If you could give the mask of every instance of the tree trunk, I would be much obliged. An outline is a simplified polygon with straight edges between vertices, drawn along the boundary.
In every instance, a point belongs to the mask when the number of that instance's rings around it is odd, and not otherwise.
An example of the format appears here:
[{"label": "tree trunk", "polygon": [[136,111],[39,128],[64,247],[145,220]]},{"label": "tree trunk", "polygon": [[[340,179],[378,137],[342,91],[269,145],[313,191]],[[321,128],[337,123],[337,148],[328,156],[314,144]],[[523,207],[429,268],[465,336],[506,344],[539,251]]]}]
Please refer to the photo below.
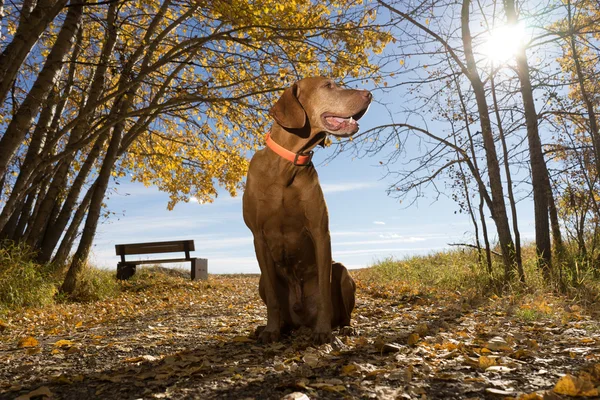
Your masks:
[{"label": "tree trunk", "polygon": [[98,176],[94,184],[87,216],[81,238],[77,249],[74,255],[64,281],[59,291],[71,295],[74,291],[80,275],[87,261],[91,247],[96,231],[102,208],[102,204],[110,179],[112,169],[114,165],[120,144],[123,129],[122,127],[123,123],[120,123],[115,126],[108,149]]},{"label": "tree trunk", "polygon": [[485,218],[484,207],[484,200],[482,195],[480,194],[479,212],[479,216],[481,221],[483,238],[484,239],[486,258],[486,263],[487,271],[490,277],[492,276],[493,272],[492,258],[491,249],[488,232],[487,225]]},{"label": "tree trunk", "polygon": [[491,213],[496,225],[504,263],[504,279],[506,283],[510,280],[516,265],[515,250],[507,215],[500,171],[491,125],[485,90],[478,73],[472,46],[472,39],[469,26],[469,10],[470,0],[463,0],[461,14],[461,26],[463,43],[467,64],[468,78],[471,83],[476,99],[484,144],[492,201]]},{"label": "tree trunk", "polygon": [[70,50],[80,24],[83,13],[83,6],[86,0],[74,0],[78,4],[70,7],[62,27],[41,71],[28,94],[9,124],[0,141],[0,174],[4,173],[38,113],[62,68],[64,59]]},{"label": "tree trunk", "polygon": [[490,77],[491,85],[491,90],[499,136],[501,140],[504,162],[504,166],[507,183],[507,189],[511,212],[515,244],[515,254],[517,265],[517,269],[520,281],[524,283],[525,281],[525,277],[523,268],[521,252],[520,233],[518,226],[518,219],[516,206],[516,202],[513,191],[512,175],[510,169],[508,149],[500,115],[497,99],[494,77]]},{"label": "tree trunk", "polygon": [[[66,4],[68,0],[40,0],[36,2],[29,0],[23,2],[23,6],[19,25],[11,42],[0,55],[0,103],[3,103],[11,89],[14,81],[21,66],[29,53],[42,34]],[[34,3],[36,8],[30,8]]]},{"label": "tree trunk", "polygon": [[[60,237],[70,218],[79,195],[87,177],[108,138],[109,132],[107,131],[98,138],[90,154],[86,159],[70,189],[56,220],[48,228],[44,236],[40,241],[41,250],[38,256],[38,261],[43,262],[49,260]],[[98,65],[94,73],[86,103],[83,107],[84,118],[74,128],[69,139],[69,143],[74,143],[86,132],[90,129],[91,114],[88,109],[95,106],[103,91],[109,62],[113,52],[117,36],[115,25],[117,9],[116,1],[109,8],[107,15],[107,27],[106,36]],[[60,166],[52,185],[51,190],[55,191],[64,190],[70,165],[75,157],[75,153],[61,160]],[[51,202],[53,197],[49,197],[46,201]],[[48,222],[47,220],[39,223]],[[38,229],[42,229],[41,225]]]},{"label": "tree trunk", "polygon": [[32,192],[28,195],[22,210],[20,211],[20,215],[18,223],[13,234],[13,240],[18,241],[24,234],[26,226],[30,219],[30,217],[33,207],[34,201],[36,198],[36,192]]},{"label": "tree trunk", "polygon": [[92,186],[86,193],[75,213],[68,228],[64,234],[61,242],[52,261],[56,265],[65,265],[71,249],[82,221],[88,210],[94,187]]},{"label": "tree trunk", "polygon": [[100,154],[109,135],[102,135],[97,141],[92,150],[86,159],[72,185],[59,213],[57,218],[48,226],[41,244],[37,259],[38,262],[43,263],[49,261],[60,238],[71,216],[84,184],[88,176]]},{"label": "tree trunk", "polygon": [[[533,190],[536,243],[536,248],[538,259],[538,264],[546,278],[550,278],[552,249],[550,236],[548,195],[551,191],[547,168],[544,158],[538,128],[538,122],[525,47],[520,46],[516,54],[517,72],[519,78],[525,116],[530,159],[532,184]],[[518,21],[515,8],[514,0],[504,0],[504,6],[509,24],[516,25]]]}]

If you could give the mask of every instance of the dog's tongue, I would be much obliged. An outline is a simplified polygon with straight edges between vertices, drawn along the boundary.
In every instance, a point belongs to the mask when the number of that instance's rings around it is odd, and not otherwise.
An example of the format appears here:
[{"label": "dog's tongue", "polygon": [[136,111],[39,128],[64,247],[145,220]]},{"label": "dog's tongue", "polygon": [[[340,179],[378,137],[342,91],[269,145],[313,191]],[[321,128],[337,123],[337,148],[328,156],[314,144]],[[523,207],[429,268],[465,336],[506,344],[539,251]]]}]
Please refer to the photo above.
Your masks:
[{"label": "dog's tongue", "polygon": [[343,118],[334,116],[329,116],[331,117],[326,117],[328,122],[337,129],[340,129],[349,126],[353,126],[357,125],[357,121],[356,121],[351,117],[347,118]]}]

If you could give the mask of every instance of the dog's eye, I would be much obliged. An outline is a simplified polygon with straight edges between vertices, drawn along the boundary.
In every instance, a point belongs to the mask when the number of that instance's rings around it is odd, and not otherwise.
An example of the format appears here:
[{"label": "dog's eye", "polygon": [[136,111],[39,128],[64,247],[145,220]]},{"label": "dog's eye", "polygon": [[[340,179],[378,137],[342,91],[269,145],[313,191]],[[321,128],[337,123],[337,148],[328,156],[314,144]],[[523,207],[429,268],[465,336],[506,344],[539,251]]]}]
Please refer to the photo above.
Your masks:
[{"label": "dog's eye", "polygon": [[332,82],[328,82],[323,86],[326,88],[332,88],[334,87],[334,83]]}]

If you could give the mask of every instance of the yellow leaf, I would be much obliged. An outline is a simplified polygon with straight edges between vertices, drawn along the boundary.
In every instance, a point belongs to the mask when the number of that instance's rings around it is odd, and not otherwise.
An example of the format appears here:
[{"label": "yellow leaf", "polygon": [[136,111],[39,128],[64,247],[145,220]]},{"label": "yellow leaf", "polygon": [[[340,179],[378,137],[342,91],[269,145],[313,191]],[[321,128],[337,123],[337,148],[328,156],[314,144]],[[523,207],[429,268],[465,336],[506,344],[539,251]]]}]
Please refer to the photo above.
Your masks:
[{"label": "yellow leaf", "polygon": [[479,367],[483,369],[485,369],[491,366],[497,365],[496,364],[496,360],[493,358],[486,356],[480,356],[479,359]]},{"label": "yellow leaf", "polygon": [[420,337],[418,333],[413,333],[409,335],[407,339],[407,344],[410,346],[414,345],[419,342]]},{"label": "yellow leaf", "polygon": [[18,347],[20,348],[35,347],[39,345],[39,344],[38,340],[33,337],[29,336],[21,339],[18,343]]},{"label": "yellow leaf", "polygon": [[575,396],[579,394],[582,384],[578,378],[572,375],[568,374],[559,379],[559,380],[556,384],[553,390],[555,393],[567,395],[571,396]]},{"label": "yellow leaf", "polygon": [[351,374],[357,371],[357,367],[356,364],[348,364],[344,366],[341,369],[342,374],[347,375]]},{"label": "yellow leaf", "polygon": [[54,343],[54,345],[55,347],[60,348],[66,347],[70,347],[74,345],[74,342],[73,342],[69,340],[60,340]]}]

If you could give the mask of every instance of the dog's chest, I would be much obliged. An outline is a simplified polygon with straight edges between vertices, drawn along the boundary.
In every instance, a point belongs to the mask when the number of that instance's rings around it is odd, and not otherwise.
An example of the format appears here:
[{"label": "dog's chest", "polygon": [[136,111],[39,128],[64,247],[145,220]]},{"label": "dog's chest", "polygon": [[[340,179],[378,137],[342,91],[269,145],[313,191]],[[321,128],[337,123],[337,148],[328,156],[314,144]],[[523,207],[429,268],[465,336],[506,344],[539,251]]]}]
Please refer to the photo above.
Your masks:
[{"label": "dog's chest", "polygon": [[324,201],[320,192],[316,194],[322,198],[313,196],[310,201],[297,190],[291,189],[281,191],[278,196],[270,197],[269,204],[270,211],[263,226],[266,241],[276,265],[291,267],[297,267],[304,270],[315,263],[314,254],[314,245],[310,231],[311,217],[310,213],[315,211],[312,207],[324,207]]}]

